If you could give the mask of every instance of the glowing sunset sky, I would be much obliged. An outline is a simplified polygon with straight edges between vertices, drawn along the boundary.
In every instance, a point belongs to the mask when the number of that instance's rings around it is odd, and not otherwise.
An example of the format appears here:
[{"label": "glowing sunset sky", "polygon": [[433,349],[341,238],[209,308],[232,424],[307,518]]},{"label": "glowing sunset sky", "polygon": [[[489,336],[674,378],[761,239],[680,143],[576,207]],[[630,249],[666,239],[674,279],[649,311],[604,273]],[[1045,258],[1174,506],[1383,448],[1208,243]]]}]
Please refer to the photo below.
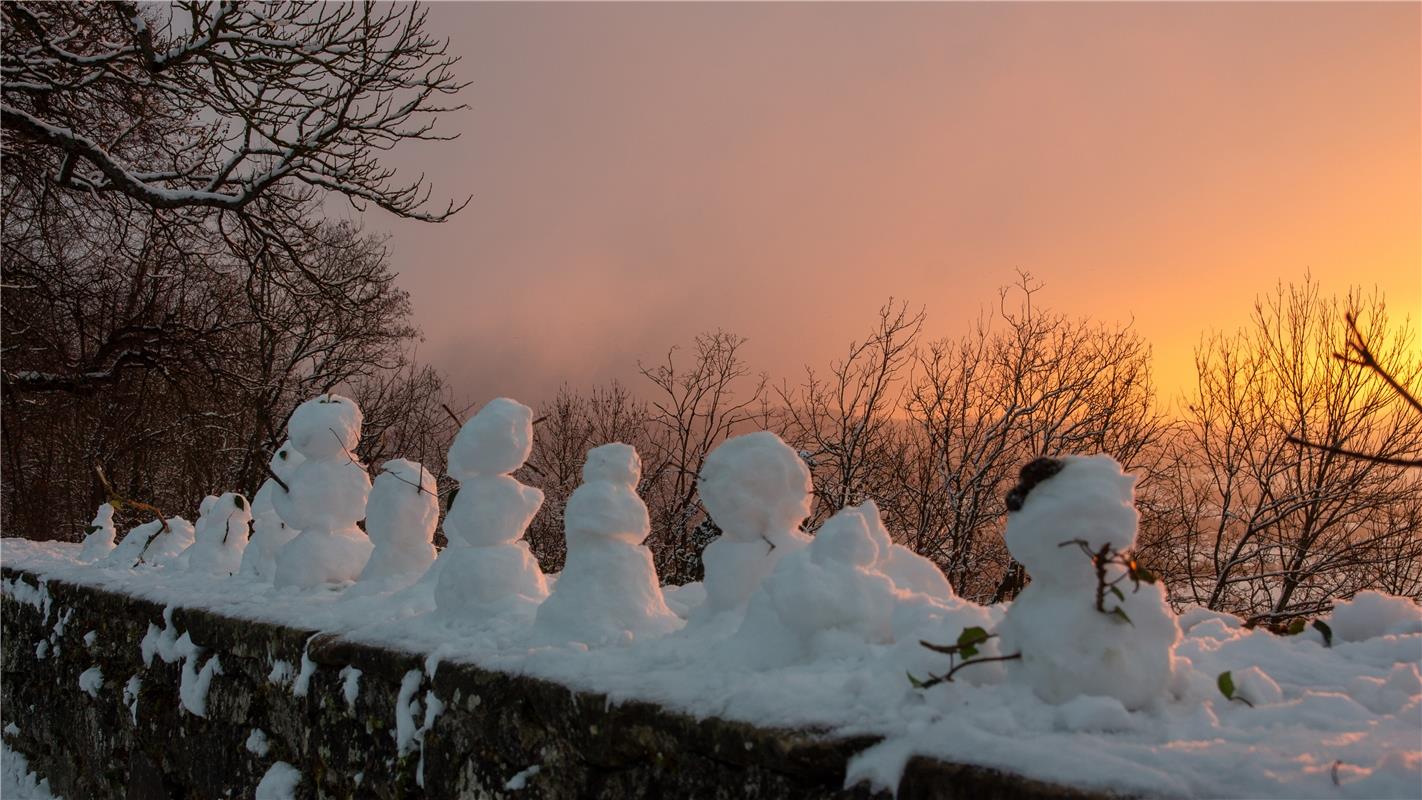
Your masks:
[{"label": "glowing sunset sky", "polygon": [[565,381],[581,386],[615,377],[635,383],[635,364],[718,325],[748,337],[751,366],[794,379],[805,362],[822,366],[869,327],[877,307],[891,294],[928,307],[930,336],[958,335],[1020,266],[1046,281],[1042,302],[1069,313],[1135,323],[1155,347],[1158,381],[1171,396],[1191,378],[1193,347],[1205,329],[1243,324],[1257,293],[1311,271],[1327,291],[1377,284],[1397,316],[1422,314],[1422,11],[1418,4],[1110,4],[732,4],[449,4],[431,8],[434,29],[453,38],[471,109],[449,120],[463,138],[401,155],[397,164],[429,174],[439,196],[474,194],[470,208],[442,227],[370,220],[393,233],[392,252],[427,337],[419,356],[446,370],[471,401],[505,393],[537,402]]}]

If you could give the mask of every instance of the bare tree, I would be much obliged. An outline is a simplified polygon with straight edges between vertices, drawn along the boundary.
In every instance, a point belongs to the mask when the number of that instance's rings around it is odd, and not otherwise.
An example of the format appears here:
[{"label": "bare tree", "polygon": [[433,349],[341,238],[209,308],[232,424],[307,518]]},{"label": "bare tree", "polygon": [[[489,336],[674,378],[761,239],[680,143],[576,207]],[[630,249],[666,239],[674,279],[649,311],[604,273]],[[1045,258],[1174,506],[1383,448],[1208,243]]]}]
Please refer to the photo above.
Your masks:
[{"label": "bare tree", "polygon": [[900,484],[882,467],[899,441],[894,414],[898,408],[904,373],[915,357],[915,348],[925,317],[924,311],[910,312],[907,304],[890,301],[880,309],[874,330],[865,340],[852,342],[844,359],[831,364],[827,377],[821,377],[807,366],[804,382],[798,387],[783,385],[777,390],[781,403],[780,434],[797,449],[812,467],[815,485],[815,506],[809,523],[811,527],[846,506],[873,497],[888,504],[888,495],[896,493]]},{"label": "bare tree", "polygon": [[306,203],[314,192],[336,192],[360,207],[368,203],[404,217],[440,222],[459,208],[452,203],[436,213],[422,210],[430,192],[421,179],[401,184],[379,156],[403,141],[449,138],[435,131],[435,116],[456,109],[444,103],[462,87],[451,72],[458,59],[447,54],[447,43],[428,34],[424,9],[404,4],[291,2],[253,3],[182,0],[162,9],[130,2],[67,4],[16,2],[4,5],[3,100],[0,119],[27,170],[41,171],[54,189],[89,195],[119,193],[155,209],[203,208],[233,213],[241,224],[267,230],[269,214]]},{"label": "bare tree", "polygon": [[[1002,291],[996,320],[983,317],[965,337],[931,343],[920,356],[904,409],[917,434],[910,445],[920,453],[904,468],[913,502],[904,512],[908,544],[938,562],[960,593],[984,600],[1002,600],[1020,589],[1025,575],[1012,562],[1001,541],[1002,498],[1018,467],[1033,458],[1063,454],[1104,452],[1115,456],[1128,470],[1149,475],[1155,448],[1167,431],[1166,419],[1155,407],[1147,344],[1128,326],[1110,327],[1070,319],[1034,306],[1042,285],[1023,272],[1015,285]],[[1007,304],[1015,292],[1017,305]]]},{"label": "bare tree", "polygon": [[[1415,521],[1407,509],[1417,496],[1418,484],[1397,461],[1422,446],[1422,420],[1397,392],[1332,356],[1332,343],[1354,326],[1392,363],[1402,364],[1400,380],[1410,383],[1422,372],[1422,364],[1409,356],[1407,331],[1387,335],[1382,304],[1378,297],[1325,298],[1314,281],[1280,288],[1257,303],[1250,327],[1232,336],[1215,335],[1197,353],[1200,381],[1188,404],[1180,448],[1182,467],[1175,474],[1188,555],[1178,566],[1185,574],[1169,575],[1182,599],[1272,622],[1325,610],[1334,598],[1350,596],[1388,573],[1396,586],[1411,585],[1411,571],[1391,562],[1415,552]],[[1347,456],[1344,445],[1377,454],[1374,460]]]},{"label": "bare tree", "polygon": [[665,361],[654,366],[639,364],[640,371],[654,386],[648,417],[647,447],[644,451],[644,494],[654,515],[652,536],[649,541],[657,558],[657,569],[665,582],[680,583],[700,578],[700,543],[692,541],[703,513],[698,496],[696,481],[705,458],[716,445],[758,417],[765,423],[765,376],[753,376],[740,354],[746,339],[724,331],[697,335],[690,367],[676,363],[676,346],[668,351]]}]

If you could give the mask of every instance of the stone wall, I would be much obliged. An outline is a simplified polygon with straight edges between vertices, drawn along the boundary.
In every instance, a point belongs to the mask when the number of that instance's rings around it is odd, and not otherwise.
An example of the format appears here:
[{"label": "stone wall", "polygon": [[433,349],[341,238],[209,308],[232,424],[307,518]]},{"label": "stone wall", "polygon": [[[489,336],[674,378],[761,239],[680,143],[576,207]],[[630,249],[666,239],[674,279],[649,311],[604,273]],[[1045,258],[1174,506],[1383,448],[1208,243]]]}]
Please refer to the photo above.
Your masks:
[{"label": "stone wall", "polygon": [[[303,774],[297,796],[327,798],[486,797],[615,798],[632,797],[777,798],[868,797],[866,789],[842,791],[846,760],[873,740],[831,738],[808,731],[767,730],[716,719],[698,720],[642,702],[609,705],[606,698],[544,681],[450,663],[440,664],[432,681],[423,672],[423,656],[358,645],[311,631],[233,619],[197,609],[174,609],[166,621],[163,606],[140,599],[50,580],[39,594],[39,578],[7,567],[2,570],[6,582],[19,581],[0,604],[3,635],[2,717],[8,742],[66,798],[248,798],[273,762],[287,761]],[[915,759],[909,766],[898,796],[906,798],[1085,798],[1089,795],[983,769]],[[255,728],[265,733],[266,753],[256,753],[247,745]],[[347,702],[348,667],[360,670],[353,704]],[[522,790],[506,788],[511,778],[537,764]],[[272,674],[278,661],[292,665],[290,675]],[[178,658],[183,633],[195,647]],[[430,703],[444,706],[426,725]],[[145,639],[153,662],[144,665]]]}]

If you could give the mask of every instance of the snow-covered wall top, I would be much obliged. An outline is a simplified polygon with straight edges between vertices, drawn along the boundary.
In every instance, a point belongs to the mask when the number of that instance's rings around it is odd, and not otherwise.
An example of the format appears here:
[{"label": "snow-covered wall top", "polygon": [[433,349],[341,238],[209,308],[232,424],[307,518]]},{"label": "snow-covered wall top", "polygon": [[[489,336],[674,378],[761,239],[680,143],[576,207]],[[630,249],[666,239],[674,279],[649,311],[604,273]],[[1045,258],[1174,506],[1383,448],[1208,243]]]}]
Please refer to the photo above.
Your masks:
[{"label": "snow-covered wall top", "polygon": [[[394,651],[304,629],[230,617],[198,607],[178,608],[101,589],[45,578],[6,566],[0,616],[5,628],[0,710],[7,745],[25,754],[61,797],[132,797],[440,797],[616,798],[654,796],[817,798],[870,796],[867,786],[844,792],[846,763],[875,739],[766,728],[713,718],[700,719],[651,704],[570,689],[557,683]],[[1025,800],[1058,797],[1092,800],[1092,795],[979,768],[922,760],[907,768],[900,798],[967,798],[987,796]]]}]

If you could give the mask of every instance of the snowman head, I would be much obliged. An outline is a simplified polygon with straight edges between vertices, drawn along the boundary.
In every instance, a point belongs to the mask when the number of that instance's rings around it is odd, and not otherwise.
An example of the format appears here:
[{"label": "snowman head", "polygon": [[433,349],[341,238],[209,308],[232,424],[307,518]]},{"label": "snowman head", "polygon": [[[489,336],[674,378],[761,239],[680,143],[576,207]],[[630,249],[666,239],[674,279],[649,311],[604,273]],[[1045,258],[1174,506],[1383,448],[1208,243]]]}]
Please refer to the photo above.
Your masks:
[{"label": "snowman head", "polygon": [[289,439],[275,452],[269,462],[271,471],[289,485],[293,478],[297,467],[306,459],[294,446]]},{"label": "snowman head", "polygon": [[500,397],[492,400],[462,426],[451,447],[448,456],[448,471],[451,476],[461,481],[476,477],[508,474],[519,468],[527,459],[531,451],[533,437],[532,428],[533,414],[532,409],[514,400]]},{"label": "snowman head", "polygon": [[864,507],[851,506],[840,510],[819,528],[809,546],[810,558],[817,563],[825,565],[835,564],[868,569],[881,559],[880,545],[875,534],[874,525],[877,521],[877,509],[871,506],[873,519],[866,515]]},{"label": "snowman head", "polygon": [[810,512],[812,484],[809,470],[798,454],[773,433],[764,431],[727,439],[707,457],[701,470],[698,486],[703,503],[713,520],[730,540],[750,542],[797,529]]},{"label": "snowman head", "polygon": [[359,406],[348,398],[335,394],[325,394],[304,402],[295,409],[288,424],[288,432],[292,446],[307,459],[323,459],[348,458],[359,444],[362,416]]},{"label": "snowman head", "polygon": [[1004,537],[1011,554],[1025,566],[1034,579],[1053,576],[1093,574],[1090,562],[1073,541],[1084,541],[1093,552],[1108,544],[1117,552],[1129,549],[1134,543],[1139,516],[1133,502],[1134,476],[1123,473],[1118,463],[1107,455],[1035,459],[1022,468],[1018,484],[1007,494],[1008,524]]},{"label": "snowman head", "polygon": [[623,486],[635,487],[641,477],[641,460],[635,448],[621,443],[611,443],[594,448],[588,452],[582,475],[584,482],[604,481]]}]

